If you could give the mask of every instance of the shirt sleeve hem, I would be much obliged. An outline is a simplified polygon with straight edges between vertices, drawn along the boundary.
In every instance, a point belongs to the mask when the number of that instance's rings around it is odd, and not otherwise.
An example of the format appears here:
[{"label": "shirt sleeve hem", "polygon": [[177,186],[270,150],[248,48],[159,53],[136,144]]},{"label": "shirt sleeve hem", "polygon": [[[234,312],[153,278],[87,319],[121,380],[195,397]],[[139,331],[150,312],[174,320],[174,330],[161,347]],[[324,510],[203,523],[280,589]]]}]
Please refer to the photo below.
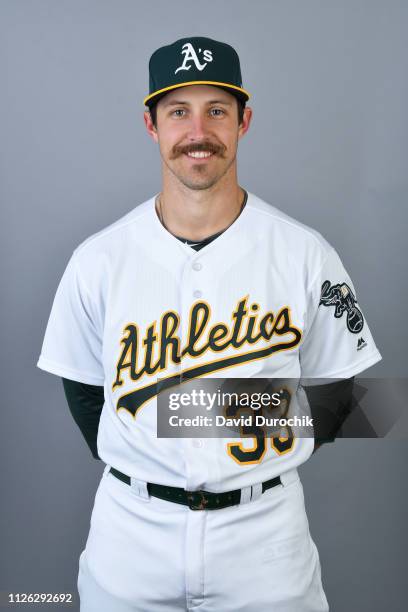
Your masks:
[{"label": "shirt sleeve hem", "polygon": [[99,377],[89,373],[81,372],[77,370],[69,368],[40,356],[37,363],[37,367],[52,374],[65,378],[85,384],[104,386],[104,378]]},{"label": "shirt sleeve hem", "polygon": [[325,379],[326,378],[350,378],[363,371],[370,367],[383,359],[377,348],[373,353],[365,358],[365,359],[339,370],[330,373],[316,374],[312,376],[308,376],[302,373],[301,377],[307,380],[308,378],[312,379],[313,378]]}]

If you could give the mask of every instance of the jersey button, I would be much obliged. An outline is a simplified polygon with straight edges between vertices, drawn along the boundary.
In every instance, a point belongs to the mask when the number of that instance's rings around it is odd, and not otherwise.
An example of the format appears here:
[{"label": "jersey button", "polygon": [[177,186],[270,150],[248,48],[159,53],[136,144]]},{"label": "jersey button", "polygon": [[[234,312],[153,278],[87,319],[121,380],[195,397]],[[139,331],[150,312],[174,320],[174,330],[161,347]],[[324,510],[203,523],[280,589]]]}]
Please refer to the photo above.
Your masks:
[{"label": "jersey button", "polygon": [[192,267],[194,271],[200,271],[202,268],[202,264],[198,262],[194,262],[196,263],[193,263]]},{"label": "jersey button", "polygon": [[198,290],[196,290],[193,292],[193,296],[196,298],[198,298],[202,297],[202,291]]},{"label": "jersey button", "polygon": [[193,442],[193,447],[198,448],[202,448],[203,446],[203,441],[200,439],[194,439]]}]

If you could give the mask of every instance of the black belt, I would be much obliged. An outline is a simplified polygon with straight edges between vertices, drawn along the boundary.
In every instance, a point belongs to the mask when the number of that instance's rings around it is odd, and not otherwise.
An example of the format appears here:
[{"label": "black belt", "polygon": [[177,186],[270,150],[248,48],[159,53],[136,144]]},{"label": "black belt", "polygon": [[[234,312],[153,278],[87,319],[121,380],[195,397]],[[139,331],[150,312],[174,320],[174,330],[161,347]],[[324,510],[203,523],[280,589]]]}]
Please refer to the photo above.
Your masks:
[{"label": "black belt", "polygon": [[[164,500],[186,505],[192,510],[210,510],[219,509],[239,504],[241,499],[241,489],[221,493],[217,493],[200,490],[196,491],[188,491],[181,488],[149,483],[147,483],[147,488],[150,495]],[[262,493],[269,489],[282,483],[281,478],[278,476],[262,483]],[[114,476],[126,484],[130,485],[131,481],[130,477],[114,468],[112,466],[109,471]]]}]

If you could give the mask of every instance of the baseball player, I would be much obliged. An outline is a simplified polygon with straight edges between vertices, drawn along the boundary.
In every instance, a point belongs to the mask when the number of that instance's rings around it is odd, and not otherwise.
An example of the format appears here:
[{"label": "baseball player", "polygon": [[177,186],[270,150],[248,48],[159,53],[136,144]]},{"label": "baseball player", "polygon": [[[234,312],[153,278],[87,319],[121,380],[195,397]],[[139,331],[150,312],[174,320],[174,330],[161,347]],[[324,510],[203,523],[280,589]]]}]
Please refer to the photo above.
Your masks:
[{"label": "baseball player", "polygon": [[[87,542],[80,556],[78,582],[82,612],[163,612],[199,610],[203,612],[321,612],[329,609],[322,583],[319,555],[310,534],[298,468],[314,452],[315,442],[311,437],[253,439],[195,438],[158,438],[157,433],[157,383],[195,377],[339,379],[325,395],[329,411],[337,396],[349,396],[353,377],[381,359],[357,299],[355,288],[335,249],[317,232],[238,185],[236,147],[251,125],[252,110],[246,105],[250,94],[243,88],[238,54],[230,45],[204,37],[183,38],[154,52],[149,61],[150,86],[144,116],[147,132],[159,147],[162,164],[162,189],[110,226],[89,237],[74,250],[56,292],[37,366],[63,378],[68,404],[94,456],[107,464],[96,493]],[[332,440],[340,422],[334,417]]]}]

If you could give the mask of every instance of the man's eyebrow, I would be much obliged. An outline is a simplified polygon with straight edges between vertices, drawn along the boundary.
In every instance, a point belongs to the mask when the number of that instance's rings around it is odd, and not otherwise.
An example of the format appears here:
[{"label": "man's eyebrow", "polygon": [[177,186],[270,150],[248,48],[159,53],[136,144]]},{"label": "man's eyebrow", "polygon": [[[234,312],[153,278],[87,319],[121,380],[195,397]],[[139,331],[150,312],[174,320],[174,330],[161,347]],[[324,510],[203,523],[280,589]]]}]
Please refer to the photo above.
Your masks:
[{"label": "man's eyebrow", "polygon": [[[190,103],[184,100],[172,100],[174,101],[169,101],[165,102],[163,106],[165,107],[169,106],[182,105],[189,105]],[[222,100],[211,100],[207,102],[207,105],[216,104],[221,104],[229,106],[231,106],[231,102]]]}]

